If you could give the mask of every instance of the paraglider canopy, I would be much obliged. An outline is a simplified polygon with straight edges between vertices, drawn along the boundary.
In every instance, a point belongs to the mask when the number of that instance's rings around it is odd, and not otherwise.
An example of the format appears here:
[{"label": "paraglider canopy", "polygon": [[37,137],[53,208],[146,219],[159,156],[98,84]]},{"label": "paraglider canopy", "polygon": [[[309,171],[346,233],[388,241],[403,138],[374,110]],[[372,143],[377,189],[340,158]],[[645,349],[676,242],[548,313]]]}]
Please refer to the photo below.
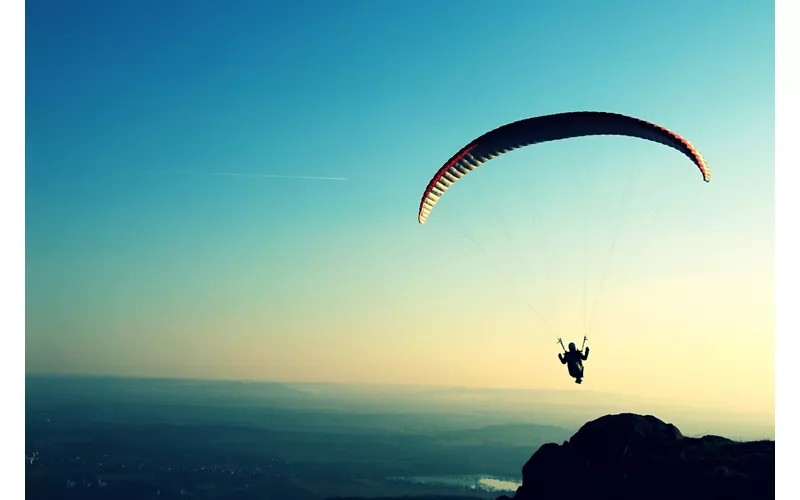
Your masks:
[{"label": "paraglider canopy", "polygon": [[540,116],[526,119],[504,125],[475,139],[453,156],[438,170],[425,189],[419,207],[418,220],[420,224],[424,224],[434,206],[445,191],[459,179],[485,162],[512,150],[538,143],[587,136],[609,135],[628,136],[656,142],[673,148],[683,153],[698,167],[705,181],[709,183],[711,175],[707,163],[693,145],[677,134],[661,126],[636,118],[616,113],[589,111],[579,111]]}]

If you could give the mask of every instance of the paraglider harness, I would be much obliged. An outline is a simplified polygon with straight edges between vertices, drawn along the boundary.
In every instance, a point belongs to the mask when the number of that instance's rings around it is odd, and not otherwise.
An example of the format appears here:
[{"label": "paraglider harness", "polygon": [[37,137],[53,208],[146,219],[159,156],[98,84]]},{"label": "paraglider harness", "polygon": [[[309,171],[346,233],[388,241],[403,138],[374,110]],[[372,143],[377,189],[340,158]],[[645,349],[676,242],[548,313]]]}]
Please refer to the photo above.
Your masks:
[{"label": "paraglider harness", "polygon": [[[570,376],[576,379],[576,383],[580,384],[583,377],[583,366],[582,361],[579,357],[576,362],[567,363]],[[586,336],[584,336],[582,345],[580,350],[575,352],[584,353],[585,344],[588,339]],[[561,338],[560,337],[557,339],[557,343],[560,344],[565,354],[569,352],[564,346]]]}]

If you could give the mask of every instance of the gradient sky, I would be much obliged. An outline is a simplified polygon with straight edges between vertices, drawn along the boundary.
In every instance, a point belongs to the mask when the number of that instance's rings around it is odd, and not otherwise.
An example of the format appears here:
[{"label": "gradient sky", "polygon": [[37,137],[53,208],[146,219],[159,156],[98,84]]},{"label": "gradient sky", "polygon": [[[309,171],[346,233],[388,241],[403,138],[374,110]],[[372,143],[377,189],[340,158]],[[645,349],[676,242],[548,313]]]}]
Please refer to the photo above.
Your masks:
[{"label": "gradient sky", "polygon": [[[774,10],[770,2],[512,1],[355,2],[59,1],[33,0],[26,6],[26,371],[293,380],[420,383],[577,389],[556,359],[555,335],[579,341],[587,330],[593,350],[587,366],[587,383],[596,389],[773,414],[773,260]],[[690,139],[708,160],[714,177],[707,185],[689,159],[664,146],[628,138],[583,138],[541,145],[504,155],[472,173],[445,194],[424,227],[415,218],[424,186],[443,162],[471,139],[504,123],[529,116],[582,109],[622,112],[659,123]],[[343,180],[270,178],[265,175],[347,178]]]}]

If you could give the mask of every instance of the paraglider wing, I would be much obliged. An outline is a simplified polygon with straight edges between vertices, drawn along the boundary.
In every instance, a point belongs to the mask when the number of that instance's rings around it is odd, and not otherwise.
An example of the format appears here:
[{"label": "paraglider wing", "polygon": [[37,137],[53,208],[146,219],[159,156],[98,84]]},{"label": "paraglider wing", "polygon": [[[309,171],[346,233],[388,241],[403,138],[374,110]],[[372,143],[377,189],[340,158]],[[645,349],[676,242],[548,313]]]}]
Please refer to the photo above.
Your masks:
[{"label": "paraglider wing", "polygon": [[604,135],[628,136],[656,142],[673,148],[681,152],[695,163],[706,182],[710,182],[710,169],[700,153],[685,139],[673,132],[655,124],[636,118],[615,113],[584,111],[582,112],[570,112],[529,118],[502,126],[479,137],[463,148],[445,163],[430,181],[421,199],[418,216],[419,223],[424,224],[432,209],[446,190],[459,179],[485,162],[512,150],[538,143],[585,136]]}]

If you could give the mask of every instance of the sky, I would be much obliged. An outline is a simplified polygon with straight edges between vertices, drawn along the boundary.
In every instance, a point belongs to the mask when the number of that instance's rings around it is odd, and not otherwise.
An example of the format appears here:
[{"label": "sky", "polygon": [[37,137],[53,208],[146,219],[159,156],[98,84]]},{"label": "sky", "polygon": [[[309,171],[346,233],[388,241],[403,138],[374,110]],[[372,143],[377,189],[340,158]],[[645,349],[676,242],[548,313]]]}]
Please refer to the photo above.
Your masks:
[{"label": "sky", "polygon": [[[774,8],[768,3],[752,1],[655,3],[624,1],[505,2],[500,11],[490,2],[255,2],[61,2],[37,0],[26,4],[26,371],[188,377],[585,389],[642,395],[683,404],[707,404],[772,416],[774,399],[773,194],[774,171]],[[571,110],[615,111],[661,124],[692,141],[709,163],[713,179],[706,185],[690,160],[667,146],[617,137],[569,139],[510,152],[469,174],[446,193],[424,226],[415,220],[420,196],[432,175],[455,151],[486,131],[520,118]],[[575,386],[556,357],[558,336],[580,343],[585,333],[592,349],[583,386]]]}]

